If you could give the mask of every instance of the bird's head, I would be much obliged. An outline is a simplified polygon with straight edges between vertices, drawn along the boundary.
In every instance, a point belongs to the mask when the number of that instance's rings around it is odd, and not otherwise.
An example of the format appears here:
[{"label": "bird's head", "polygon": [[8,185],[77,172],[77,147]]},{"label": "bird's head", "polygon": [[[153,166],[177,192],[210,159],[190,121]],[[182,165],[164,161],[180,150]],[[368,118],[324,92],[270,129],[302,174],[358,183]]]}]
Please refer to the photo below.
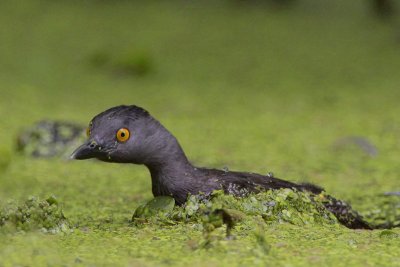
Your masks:
[{"label": "bird's head", "polygon": [[145,110],[136,106],[118,106],[109,109],[99,114],[92,119],[87,129],[87,134],[88,138],[87,142],[80,146],[72,153],[71,158],[80,160],[94,158],[108,162],[129,163],[144,164],[152,158],[161,149],[166,146],[165,143],[170,135],[168,131]]}]

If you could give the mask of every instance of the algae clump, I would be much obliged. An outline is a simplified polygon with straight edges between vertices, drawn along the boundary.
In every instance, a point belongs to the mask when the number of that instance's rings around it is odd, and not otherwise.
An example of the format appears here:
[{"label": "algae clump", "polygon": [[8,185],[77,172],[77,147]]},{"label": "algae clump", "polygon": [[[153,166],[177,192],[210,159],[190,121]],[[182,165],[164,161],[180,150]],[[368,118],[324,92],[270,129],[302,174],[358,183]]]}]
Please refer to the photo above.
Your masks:
[{"label": "algae clump", "polygon": [[237,223],[252,221],[257,218],[267,224],[280,223],[288,223],[301,226],[310,224],[329,225],[338,224],[337,220],[323,205],[323,197],[290,189],[282,189],[278,190],[271,190],[239,198],[231,195],[227,195],[220,191],[215,191],[207,197],[203,195],[189,196],[187,202],[182,206],[172,206],[173,198],[169,197],[157,197],[146,204],[138,207],[133,216],[133,221],[137,224],[144,221],[139,219],[146,218],[146,222],[150,222],[158,224],[167,224],[184,222],[189,223],[201,224],[204,231],[211,231],[224,225],[227,227],[227,235],[230,236],[230,231]]},{"label": "algae clump", "polygon": [[55,233],[68,231],[70,227],[57,200],[53,195],[43,201],[37,197],[30,197],[22,203],[18,203],[12,200],[8,201],[0,210],[0,231],[4,232],[27,231],[40,230],[43,232]]}]

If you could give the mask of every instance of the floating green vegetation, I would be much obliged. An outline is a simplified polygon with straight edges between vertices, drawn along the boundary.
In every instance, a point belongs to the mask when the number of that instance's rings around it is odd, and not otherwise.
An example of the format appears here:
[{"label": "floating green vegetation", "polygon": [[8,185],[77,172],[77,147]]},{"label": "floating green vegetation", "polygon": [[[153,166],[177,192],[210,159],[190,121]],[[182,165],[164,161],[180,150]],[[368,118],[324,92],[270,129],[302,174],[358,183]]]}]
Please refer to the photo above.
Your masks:
[{"label": "floating green vegetation", "polygon": [[[400,227],[400,196],[396,194],[392,194],[388,193],[389,194],[379,196],[374,199],[375,205],[367,211],[363,213],[364,218],[369,221],[373,222],[373,223],[381,228],[385,228]],[[364,209],[367,210],[367,208]]]},{"label": "floating green vegetation", "polygon": [[265,229],[272,225],[289,224],[298,226],[315,225],[322,227],[336,227],[340,225],[335,217],[324,207],[325,195],[313,195],[306,192],[301,192],[290,189],[281,189],[279,190],[272,190],[240,198],[225,194],[221,191],[214,191],[210,197],[198,196],[190,196],[184,206],[174,206],[174,199],[170,197],[157,197],[145,204],[138,207],[133,215],[132,224],[136,227],[142,228],[149,227],[179,227],[186,225],[203,233],[202,239],[195,243],[192,249],[205,248],[205,249],[218,247],[225,240],[236,239],[242,237],[254,238],[262,253],[268,254],[270,247],[265,235]]},{"label": "floating green vegetation", "polygon": [[14,201],[9,201],[5,206],[0,209],[0,232],[30,231],[35,230],[40,230],[44,232],[55,233],[68,231],[69,225],[57,200],[53,195],[45,200],[42,200],[36,197],[31,197],[22,203],[19,204]]},{"label": "floating green vegetation", "polygon": [[[331,198],[323,193],[316,195],[289,189],[267,191],[241,198],[225,194],[221,191],[216,191],[208,198],[201,196],[190,196],[184,206],[175,206],[174,198],[164,196],[155,198],[137,208],[132,218],[132,222],[137,226],[148,224],[172,225],[183,222],[201,224],[201,228],[207,234],[224,225],[226,226],[226,235],[230,236],[232,230],[236,224],[243,222],[249,222],[256,220],[258,224],[261,220],[264,224],[287,223],[298,226],[311,225],[327,226],[340,224],[337,219],[326,207],[326,203]],[[397,196],[382,196],[381,201],[377,201],[375,206],[364,207],[363,217],[374,227],[383,229],[396,227],[400,226],[400,208]]]},{"label": "floating green vegetation", "polygon": [[255,219],[260,220],[268,224],[279,223],[288,223],[299,226],[312,224],[327,225],[339,224],[336,219],[324,206],[323,202],[325,198],[323,195],[312,195],[306,192],[301,192],[288,189],[281,189],[279,190],[271,190],[256,194],[252,194],[246,197],[240,198],[225,194],[221,191],[215,191],[209,199],[202,196],[190,196],[186,204],[182,206],[173,206],[173,199],[169,197],[157,197],[146,204],[138,207],[133,216],[132,220],[135,225],[150,223],[167,224],[167,225],[176,224],[181,222],[194,223],[201,223],[205,231],[209,232],[223,225],[227,225],[227,235],[230,235],[230,229],[238,223]]},{"label": "floating green vegetation", "polygon": [[71,122],[67,122],[43,120],[21,131],[17,138],[17,150],[23,154],[35,157],[40,157],[69,156],[75,147],[86,138],[84,134],[84,127],[78,124]]}]

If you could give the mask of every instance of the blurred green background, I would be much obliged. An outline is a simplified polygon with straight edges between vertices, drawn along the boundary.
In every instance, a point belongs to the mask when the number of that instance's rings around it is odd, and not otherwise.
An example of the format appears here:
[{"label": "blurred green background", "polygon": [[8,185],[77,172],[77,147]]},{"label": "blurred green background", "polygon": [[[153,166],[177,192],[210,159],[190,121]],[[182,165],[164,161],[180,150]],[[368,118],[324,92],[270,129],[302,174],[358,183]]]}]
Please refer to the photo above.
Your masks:
[{"label": "blurred green background", "polygon": [[[151,246],[158,248],[146,252],[118,250],[119,246],[148,247],[147,237],[135,236],[136,240],[126,239],[121,234],[132,237],[132,229],[126,229],[128,220],[137,205],[151,198],[150,179],[146,169],[136,166],[28,158],[15,152],[16,136],[35,122],[44,119],[55,119],[87,124],[94,115],[114,105],[135,104],[145,108],[175,134],[191,160],[197,165],[263,173],[273,171],[276,176],[295,181],[307,181],[317,183],[334,195],[351,201],[355,207],[365,211],[372,206],[383,192],[399,191],[400,157],[400,33],[397,2],[357,0],[228,1],[47,1],[0,1],[0,200],[25,199],[31,195],[45,197],[54,194],[63,202],[67,217],[77,224],[93,230],[103,223],[110,224],[94,235],[80,233],[67,237],[31,234],[4,236],[0,265],[30,264],[60,264],[55,255],[65,264],[116,264],[127,265],[192,263],[202,264],[237,264],[244,258],[252,260],[257,258],[238,243],[227,245],[238,251],[236,256],[222,261],[220,251],[190,255],[181,249],[178,237],[185,236],[179,229],[170,229],[172,237]],[[361,233],[358,241],[363,249],[348,252],[346,238],[355,234],[342,229],[343,245],[334,243],[322,248],[320,243],[309,240],[307,248],[298,250],[293,257],[285,258],[285,249],[276,245],[276,253],[267,257],[268,261],[283,266],[314,263],[340,265],[340,255],[355,264],[398,263],[400,248],[390,240],[383,244],[373,234]],[[302,239],[293,240],[289,238],[287,250],[301,247]],[[37,250],[39,257],[17,258],[23,253],[30,255]],[[308,237],[313,230],[295,230]],[[174,254],[167,249],[172,244],[178,244]],[[365,148],[365,143],[376,149],[376,154]],[[387,252],[386,263],[377,256]],[[321,230],[315,235],[326,236],[327,232]],[[313,258],[309,258],[310,251],[317,251]],[[364,142],[361,146],[353,137]]]}]

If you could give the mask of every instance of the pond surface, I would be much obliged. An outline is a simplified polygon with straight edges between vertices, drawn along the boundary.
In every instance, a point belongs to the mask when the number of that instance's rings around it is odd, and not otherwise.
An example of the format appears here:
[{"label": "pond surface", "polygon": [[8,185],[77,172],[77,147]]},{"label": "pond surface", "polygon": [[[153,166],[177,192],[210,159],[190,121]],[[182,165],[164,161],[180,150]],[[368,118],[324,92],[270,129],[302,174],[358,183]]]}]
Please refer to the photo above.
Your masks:
[{"label": "pond surface", "polygon": [[[70,121],[86,126],[95,114],[116,104],[136,104],[145,108],[175,134],[190,159],[198,166],[263,173],[273,172],[275,176],[298,182],[310,182],[324,187],[327,193],[349,202],[369,220],[381,222],[398,219],[400,198],[395,194],[386,197],[384,193],[400,191],[400,90],[400,54],[396,19],[384,22],[372,17],[363,1],[318,1],[304,0],[286,10],[257,4],[236,4],[230,1],[215,1],[196,3],[179,1],[131,3],[127,1],[21,1],[1,1],[0,13],[0,39],[0,207],[17,207],[33,197],[39,204],[54,195],[58,208],[39,207],[37,218],[51,218],[45,224],[24,228],[0,228],[0,266],[137,266],[247,266],[251,265],[292,266],[400,266],[400,230],[351,230],[341,226],[329,217],[314,216],[311,205],[297,211],[291,206],[267,220],[260,215],[240,210],[233,215],[238,218],[227,239],[226,223],[220,222],[220,217],[181,221],[161,217],[130,222],[136,208],[152,199],[149,172],[142,166],[109,164],[93,161],[69,161],[64,158],[32,158],[17,152],[16,137],[33,123],[44,119]],[[270,201],[277,201],[280,192],[275,192]],[[43,231],[44,225],[58,231]],[[64,225],[60,211],[69,223]]]}]

